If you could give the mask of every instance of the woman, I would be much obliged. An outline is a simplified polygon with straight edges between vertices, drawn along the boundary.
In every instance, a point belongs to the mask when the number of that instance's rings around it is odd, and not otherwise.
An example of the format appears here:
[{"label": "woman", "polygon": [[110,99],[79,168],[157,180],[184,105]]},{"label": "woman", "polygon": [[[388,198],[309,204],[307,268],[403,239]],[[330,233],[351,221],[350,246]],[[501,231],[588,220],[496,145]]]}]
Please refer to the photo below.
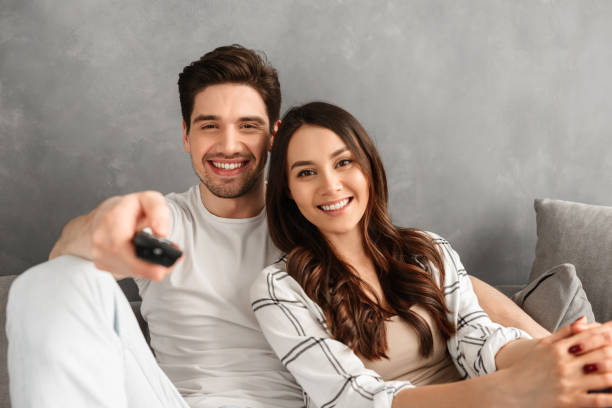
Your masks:
[{"label": "woman", "polygon": [[387,184],[382,162],[365,130],[349,113],[333,105],[315,102],[288,111],[273,143],[266,201],[270,234],[276,245],[288,255],[280,262],[265,269],[250,291],[254,312],[269,343],[303,389],[307,406],[327,407],[336,406],[454,406],[539,407],[612,405],[610,394],[587,394],[587,390],[611,387],[612,358],[608,344],[612,331],[605,325],[567,327],[546,338],[534,341],[518,329],[502,327],[492,322],[481,309],[457,254],[443,238],[431,233],[393,226],[387,212]]}]

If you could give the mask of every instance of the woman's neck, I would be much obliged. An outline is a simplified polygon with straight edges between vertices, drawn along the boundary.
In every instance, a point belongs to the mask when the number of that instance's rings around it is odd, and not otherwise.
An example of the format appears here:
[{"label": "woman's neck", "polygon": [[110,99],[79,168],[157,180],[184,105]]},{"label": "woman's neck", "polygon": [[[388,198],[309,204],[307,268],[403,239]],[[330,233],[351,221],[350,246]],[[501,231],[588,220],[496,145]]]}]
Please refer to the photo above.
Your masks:
[{"label": "woman's neck", "polygon": [[337,257],[350,265],[358,272],[366,265],[373,264],[370,258],[366,253],[362,236],[358,228],[348,233],[335,235],[327,235],[326,237]]},{"label": "woman's neck", "polygon": [[370,293],[370,298],[374,300],[376,296],[383,307],[388,308],[388,305],[382,289],[374,263],[371,257],[365,250],[362,236],[359,230],[355,233],[345,234],[341,236],[328,236],[326,237],[337,257],[352,267],[357,276],[363,281],[372,289],[373,293]]}]

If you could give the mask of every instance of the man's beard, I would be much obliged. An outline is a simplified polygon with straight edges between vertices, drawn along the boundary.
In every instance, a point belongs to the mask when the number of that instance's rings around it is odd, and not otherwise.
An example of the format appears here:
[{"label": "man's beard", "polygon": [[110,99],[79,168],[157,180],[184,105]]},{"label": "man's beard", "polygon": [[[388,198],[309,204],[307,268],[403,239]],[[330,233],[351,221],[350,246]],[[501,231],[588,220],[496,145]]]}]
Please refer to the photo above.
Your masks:
[{"label": "man's beard", "polygon": [[[265,150],[261,154],[262,160],[254,170],[248,172],[240,177],[240,180],[233,180],[229,183],[225,184],[219,183],[215,183],[213,177],[207,172],[201,175],[194,169],[202,184],[206,186],[209,191],[214,195],[220,198],[226,198],[228,199],[240,197],[252,191],[253,190],[264,173],[267,155],[267,151]],[[206,167],[208,159],[205,157],[202,161],[205,169]],[[248,161],[254,161],[255,157],[250,157]]]}]

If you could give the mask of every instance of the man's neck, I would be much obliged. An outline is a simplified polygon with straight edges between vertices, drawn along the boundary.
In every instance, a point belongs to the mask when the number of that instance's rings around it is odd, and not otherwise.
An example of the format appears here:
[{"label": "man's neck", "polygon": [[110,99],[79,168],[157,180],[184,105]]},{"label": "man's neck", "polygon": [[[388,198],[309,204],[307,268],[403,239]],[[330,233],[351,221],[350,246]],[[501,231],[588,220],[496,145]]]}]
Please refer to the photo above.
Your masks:
[{"label": "man's neck", "polygon": [[206,186],[200,183],[199,187],[201,200],[205,208],[214,215],[223,218],[230,218],[237,219],[254,217],[261,213],[265,205],[265,186],[262,181],[250,191],[242,196],[234,198],[223,198],[216,196],[210,192]]}]

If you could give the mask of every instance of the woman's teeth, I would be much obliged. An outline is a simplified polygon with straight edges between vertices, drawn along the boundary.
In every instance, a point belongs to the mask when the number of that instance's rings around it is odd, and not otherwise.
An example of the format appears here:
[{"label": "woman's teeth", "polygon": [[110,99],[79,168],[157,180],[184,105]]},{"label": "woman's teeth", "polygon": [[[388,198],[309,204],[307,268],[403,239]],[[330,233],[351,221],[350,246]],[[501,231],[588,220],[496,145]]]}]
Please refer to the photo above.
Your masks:
[{"label": "woman's teeth", "polygon": [[232,170],[243,166],[245,162],[228,163],[224,163],[212,161],[211,163],[212,163],[214,167],[223,169]]},{"label": "woman's teeth", "polygon": [[348,204],[349,200],[348,198],[342,200],[332,204],[326,205],[322,205],[319,207],[325,211],[327,211],[338,210],[344,207]]}]

